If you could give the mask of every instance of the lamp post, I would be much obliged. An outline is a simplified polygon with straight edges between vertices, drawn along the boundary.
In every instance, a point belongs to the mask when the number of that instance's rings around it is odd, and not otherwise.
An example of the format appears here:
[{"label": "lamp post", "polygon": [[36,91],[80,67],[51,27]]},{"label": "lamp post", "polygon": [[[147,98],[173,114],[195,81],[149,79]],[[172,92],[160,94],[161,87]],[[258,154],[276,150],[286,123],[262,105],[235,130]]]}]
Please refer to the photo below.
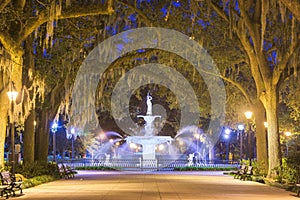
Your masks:
[{"label": "lamp post", "polygon": [[12,175],[16,174],[15,173],[15,143],[14,136],[15,132],[14,123],[14,106],[16,99],[18,95],[18,92],[12,90],[8,92],[7,93],[8,97],[10,101],[11,107],[10,123],[11,135],[11,146],[12,162],[11,160],[12,166]]},{"label": "lamp post", "polygon": [[240,148],[240,160],[244,159],[243,158],[243,134],[244,128],[245,128],[243,124],[239,124],[237,127],[239,131],[238,133],[239,133]]},{"label": "lamp post", "polygon": [[251,123],[250,120],[252,117],[253,113],[251,111],[247,111],[244,113],[246,118],[248,122],[248,135],[247,133],[248,137],[248,156],[250,164],[251,166],[251,161],[253,156],[252,137]]},{"label": "lamp post", "polygon": [[71,147],[72,151],[71,155],[71,159],[74,159],[74,139],[75,129],[73,128],[71,128]]},{"label": "lamp post", "polygon": [[291,132],[287,131],[285,132],[286,140],[286,157],[288,157],[289,151],[289,137],[293,134]]},{"label": "lamp post", "polygon": [[55,122],[52,124],[52,128],[51,129],[53,133],[53,162],[56,162],[56,133],[58,125],[57,122]]},{"label": "lamp post", "polygon": [[224,132],[225,132],[224,137],[226,141],[226,160],[228,163],[229,159],[229,143],[231,130],[228,128],[226,128]]}]

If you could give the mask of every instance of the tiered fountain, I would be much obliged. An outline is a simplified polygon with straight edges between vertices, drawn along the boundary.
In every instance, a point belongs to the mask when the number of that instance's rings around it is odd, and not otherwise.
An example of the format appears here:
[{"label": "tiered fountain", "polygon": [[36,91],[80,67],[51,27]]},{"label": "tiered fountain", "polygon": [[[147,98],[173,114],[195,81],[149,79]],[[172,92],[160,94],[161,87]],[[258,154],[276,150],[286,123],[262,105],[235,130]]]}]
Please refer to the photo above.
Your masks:
[{"label": "tiered fountain", "polygon": [[154,132],[153,123],[156,118],[161,118],[161,116],[159,115],[153,115],[152,112],[152,98],[148,91],[147,98],[147,110],[146,115],[138,115],[138,117],[140,117],[144,119],[146,123],[144,129],[145,127],[145,135],[143,136],[129,136],[126,138],[126,142],[129,143],[133,143],[142,145],[142,156],[143,162],[142,167],[156,167],[152,164],[156,162],[156,154],[155,156],[156,145],[172,141],[173,139],[169,136],[158,136],[154,135]]}]

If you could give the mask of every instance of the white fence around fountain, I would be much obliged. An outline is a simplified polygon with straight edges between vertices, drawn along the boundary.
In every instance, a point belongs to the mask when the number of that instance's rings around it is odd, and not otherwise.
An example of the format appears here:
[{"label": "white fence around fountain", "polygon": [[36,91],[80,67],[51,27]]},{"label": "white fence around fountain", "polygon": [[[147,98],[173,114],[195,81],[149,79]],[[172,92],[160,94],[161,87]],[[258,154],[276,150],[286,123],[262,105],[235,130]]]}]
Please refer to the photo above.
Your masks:
[{"label": "white fence around fountain", "polygon": [[178,167],[186,167],[190,166],[210,168],[232,168],[240,166],[238,162],[228,161],[219,161],[221,160],[215,161],[201,160],[197,163],[191,165],[186,159],[179,159],[175,160],[171,159],[150,159],[144,160],[140,158],[132,159],[121,159],[113,158],[109,160],[105,159],[82,159],[64,160],[60,160],[59,163],[63,163],[75,168],[78,167],[101,167],[101,166],[114,168],[118,170],[131,171],[146,171],[150,170],[161,171],[171,171]]}]

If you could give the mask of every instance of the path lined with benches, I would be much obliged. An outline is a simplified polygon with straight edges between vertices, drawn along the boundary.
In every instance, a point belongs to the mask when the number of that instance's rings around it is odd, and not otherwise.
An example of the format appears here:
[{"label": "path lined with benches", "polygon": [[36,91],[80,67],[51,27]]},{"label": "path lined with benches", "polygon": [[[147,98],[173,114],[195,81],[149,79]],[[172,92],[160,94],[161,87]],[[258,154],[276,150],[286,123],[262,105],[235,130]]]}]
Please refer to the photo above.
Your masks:
[{"label": "path lined with benches", "polygon": [[166,199],[170,200],[197,199],[208,199],[255,200],[272,200],[293,200],[297,199],[296,194],[255,182],[249,181],[241,181],[230,176],[224,175],[220,172],[119,172],[115,171],[111,172],[99,171],[80,171],[80,169],[74,179],[63,179],[24,190],[25,194],[17,199],[44,200],[74,200],[92,199],[113,200],[147,200]]}]

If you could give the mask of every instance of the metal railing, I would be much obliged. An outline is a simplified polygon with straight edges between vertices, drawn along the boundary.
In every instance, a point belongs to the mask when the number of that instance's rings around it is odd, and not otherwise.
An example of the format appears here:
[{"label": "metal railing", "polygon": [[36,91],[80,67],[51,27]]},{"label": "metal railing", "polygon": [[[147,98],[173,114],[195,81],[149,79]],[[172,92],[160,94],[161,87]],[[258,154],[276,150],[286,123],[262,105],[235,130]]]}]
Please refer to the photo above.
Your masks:
[{"label": "metal railing", "polygon": [[63,163],[75,168],[78,167],[107,167],[114,168],[119,170],[138,171],[146,171],[150,170],[161,171],[171,171],[178,167],[191,167],[218,168],[234,168],[239,166],[238,162],[229,161],[221,160],[201,160],[197,162],[192,164],[185,159],[158,159],[144,160],[140,158],[126,159],[113,158],[111,159],[75,159],[59,160],[58,163]]}]

